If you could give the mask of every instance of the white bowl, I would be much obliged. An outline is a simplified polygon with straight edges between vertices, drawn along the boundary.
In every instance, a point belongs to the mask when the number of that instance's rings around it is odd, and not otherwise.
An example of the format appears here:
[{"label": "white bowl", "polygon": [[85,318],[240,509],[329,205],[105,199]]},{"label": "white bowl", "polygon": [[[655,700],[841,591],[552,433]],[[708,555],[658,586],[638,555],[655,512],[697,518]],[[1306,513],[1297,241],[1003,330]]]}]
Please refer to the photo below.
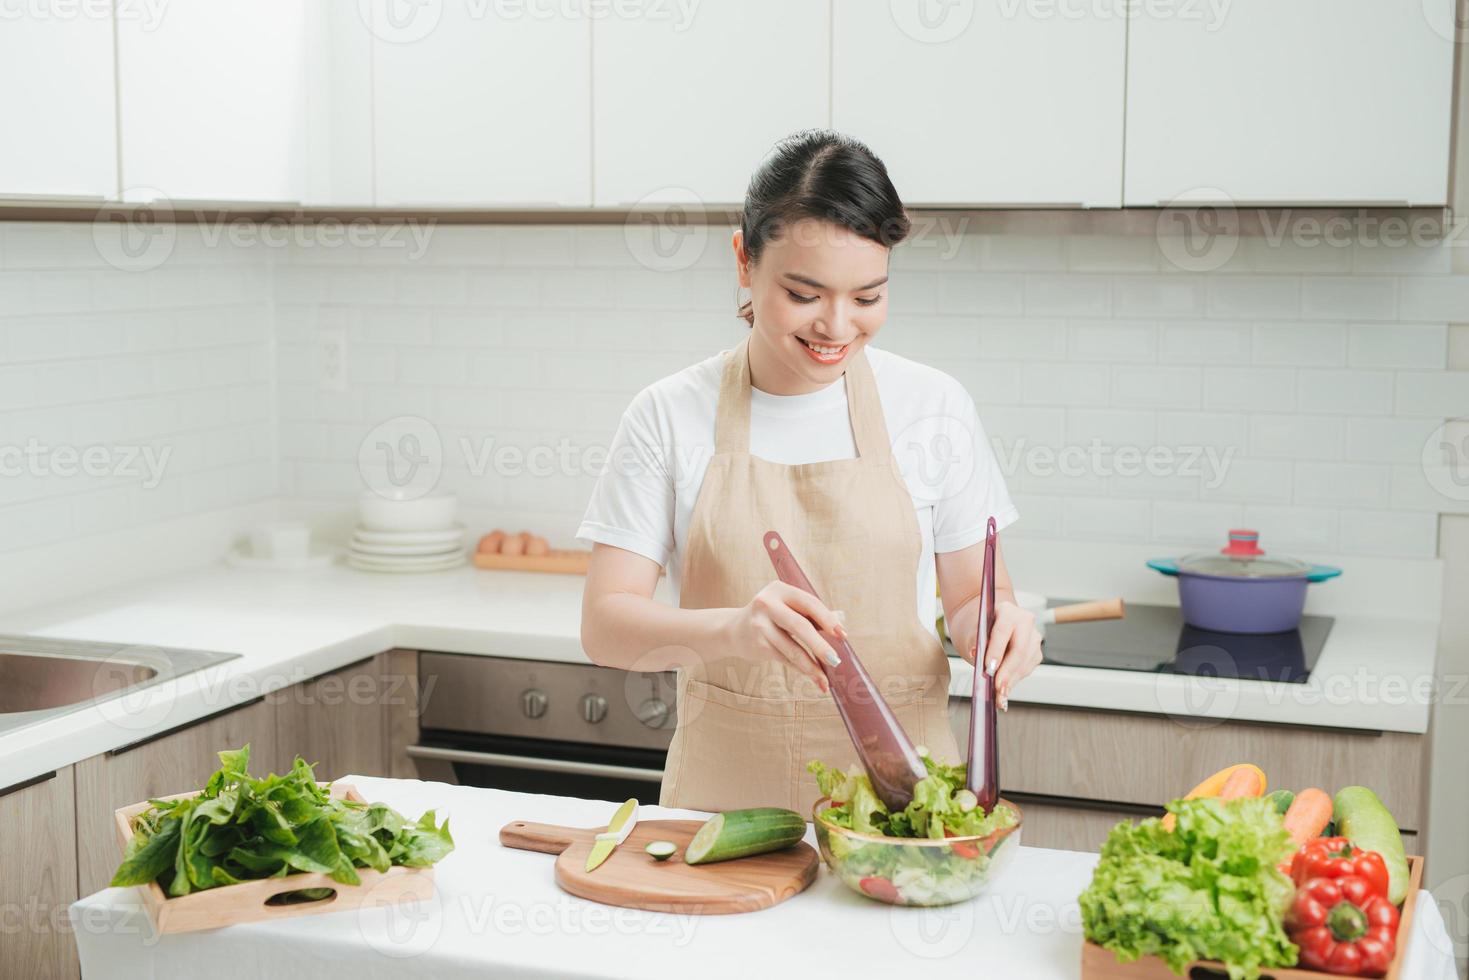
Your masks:
[{"label": "white bowl", "polygon": [[429,494],[408,499],[393,499],[367,489],[359,497],[358,507],[360,524],[371,530],[384,531],[433,531],[453,528],[457,517],[457,497],[451,494]]}]

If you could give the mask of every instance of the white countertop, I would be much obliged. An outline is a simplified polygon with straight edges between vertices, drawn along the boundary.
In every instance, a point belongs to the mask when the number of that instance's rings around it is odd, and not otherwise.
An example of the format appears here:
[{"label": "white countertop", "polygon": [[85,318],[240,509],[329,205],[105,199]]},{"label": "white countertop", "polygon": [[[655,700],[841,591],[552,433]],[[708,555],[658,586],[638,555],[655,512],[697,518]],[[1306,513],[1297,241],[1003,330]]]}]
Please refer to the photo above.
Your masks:
[{"label": "white countertop", "polygon": [[[136,889],[108,888],[70,906],[84,976],[123,980],[191,980],[205,970],[215,980],[246,980],[266,976],[288,980],[394,980],[407,975],[439,978],[616,978],[689,976],[742,978],[761,968],[781,976],[896,977],[932,973],[1060,980],[1079,976],[1082,935],[1077,897],[1089,881],[1097,854],[1023,847],[975,900],[935,909],[889,907],[853,893],[823,866],[809,889],[769,909],[743,914],[699,916],[617,908],[569,896],[554,885],[552,855],[500,846],[498,829],[516,819],[574,826],[606,826],[614,803],[413,781],[345,776],[367,799],[387,803],[412,819],[430,807],[449,819],[457,848],[436,866],[434,899],[401,909],[380,906],[232,926],[203,932],[154,936]],[[1431,895],[1422,891],[1402,975],[1413,980],[1448,980],[1453,977],[1452,945]],[[639,818],[704,818],[704,813],[646,805]]]},{"label": "white countertop", "polygon": [[[585,663],[578,638],[582,577],[482,571],[472,567],[421,575],[378,575],[337,565],[311,572],[273,573],[235,569],[220,563],[193,572],[130,585],[0,617],[0,631],[114,643],[238,652],[241,658],[154,687],[123,701],[106,702],[0,736],[0,787],[5,787],[243,702],[393,647]],[[1043,665],[1012,692],[1016,702],[1346,728],[1421,733],[1427,731],[1438,626],[1436,622],[1338,615],[1324,650],[1307,684],[1273,683]],[[967,696],[972,686],[972,668],[954,658],[950,693]]]}]

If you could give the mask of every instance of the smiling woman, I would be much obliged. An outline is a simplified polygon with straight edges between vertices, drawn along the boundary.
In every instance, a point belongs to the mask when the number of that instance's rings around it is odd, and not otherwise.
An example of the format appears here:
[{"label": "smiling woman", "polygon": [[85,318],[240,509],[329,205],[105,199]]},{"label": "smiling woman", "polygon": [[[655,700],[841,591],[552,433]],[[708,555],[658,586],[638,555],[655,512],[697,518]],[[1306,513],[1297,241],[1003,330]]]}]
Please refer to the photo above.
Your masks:
[{"label": "smiling woman", "polygon": [[[1018,517],[968,392],[943,372],[869,346],[886,321],[890,251],[909,233],[909,219],[881,161],[858,141],[827,131],[805,131],[780,142],[752,177],[732,249],[739,283],[751,293],[738,312],[751,328],[742,343],[645,388],[624,414],[578,535],[595,543],[583,601],[582,642],[594,662],[642,672],[678,668],[677,727],[666,765],[661,804],[711,810],[781,805],[806,814],[819,794],[804,765],[813,757],[844,767],[856,757],[829,688],[826,670],[839,661],[822,633],[846,635],[908,735],[943,763],[960,762],[947,716],[948,662],[935,630],[935,579],[941,588],[949,631],[961,651],[972,651],[977,628],[982,549],[988,517],[1004,527]],[[997,619],[989,644],[1000,704],[1041,658],[1033,617],[1018,607],[1002,560],[997,563]],[[779,531],[825,601],[773,579],[761,538]],[[677,610],[652,599],[662,565],[679,598]]]}]

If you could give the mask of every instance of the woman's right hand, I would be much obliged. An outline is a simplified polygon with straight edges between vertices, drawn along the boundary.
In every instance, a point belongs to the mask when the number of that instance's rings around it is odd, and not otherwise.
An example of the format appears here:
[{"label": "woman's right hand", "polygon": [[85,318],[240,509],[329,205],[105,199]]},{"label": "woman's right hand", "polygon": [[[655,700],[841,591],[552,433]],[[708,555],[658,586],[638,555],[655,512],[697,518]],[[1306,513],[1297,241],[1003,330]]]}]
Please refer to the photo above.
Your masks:
[{"label": "woman's right hand", "polygon": [[813,679],[824,692],[829,687],[817,657],[834,667],[841,662],[838,653],[818,632],[818,628],[845,637],[845,631],[837,615],[810,593],[776,580],[763,587],[748,604],[735,610],[728,627],[732,655],[754,660],[773,660],[786,665]]}]

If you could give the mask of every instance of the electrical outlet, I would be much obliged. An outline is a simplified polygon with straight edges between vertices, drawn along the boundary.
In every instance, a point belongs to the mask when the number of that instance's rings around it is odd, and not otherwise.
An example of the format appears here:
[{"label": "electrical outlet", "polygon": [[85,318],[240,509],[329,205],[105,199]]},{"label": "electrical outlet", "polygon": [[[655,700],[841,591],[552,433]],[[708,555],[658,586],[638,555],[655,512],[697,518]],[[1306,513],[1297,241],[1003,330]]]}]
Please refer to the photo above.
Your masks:
[{"label": "electrical outlet", "polygon": [[318,331],[317,369],[318,377],[318,385],[321,390],[338,391],[347,391],[347,342],[345,330],[341,328],[326,328]]}]

